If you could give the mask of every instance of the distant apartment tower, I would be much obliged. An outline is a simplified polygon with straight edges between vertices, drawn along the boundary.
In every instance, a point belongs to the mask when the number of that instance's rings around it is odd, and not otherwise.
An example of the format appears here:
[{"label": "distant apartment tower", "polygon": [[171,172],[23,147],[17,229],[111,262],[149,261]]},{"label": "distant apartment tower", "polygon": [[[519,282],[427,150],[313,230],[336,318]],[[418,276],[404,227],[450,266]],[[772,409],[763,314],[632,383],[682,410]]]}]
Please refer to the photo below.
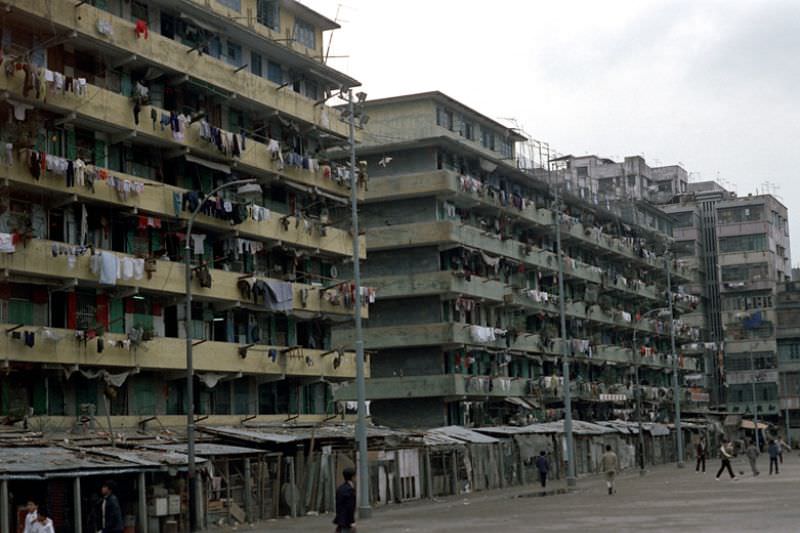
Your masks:
[{"label": "distant apartment tower", "polygon": [[[375,422],[403,426],[506,423],[563,416],[557,269],[551,183],[569,183],[571,168],[564,158],[552,174],[541,169],[521,170],[517,165],[515,144],[525,139],[516,132],[437,91],[371,101],[365,107],[370,119],[358,157],[370,168],[369,192],[359,212],[367,234],[368,258],[364,266],[365,285],[377,288],[377,302],[372,305],[364,336],[366,348],[373,352],[367,394]],[[658,313],[645,313],[666,307],[666,266],[662,252],[672,243],[670,217],[645,202],[606,207],[580,187],[564,185],[565,214],[560,220],[565,258],[565,299],[574,412],[583,419],[603,419],[632,416],[634,350],[633,331],[638,330],[636,353],[641,355],[646,418],[668,421],[672,407],[668,325]],[[694,273],[675,262],[669,263],[675,287],[692,281]],[[699,332],[678,320],[679,345],[699,339]],[[700,371],[694,357],[680,358],[681,376]],[[685,388],[686,409],[700,409],[704,400]],[[353,341],[350,327],[334,333],[334,345]],[[694,306],[693,297],[676,293],[676,304],[685,311]],[[336,392],[339,400],[354,400],[354,387],[346,386]]]},{"label": "distant apartment tower", "polygon": [[786,207],[773,195],[751,195],[740,197],[711,181],[688,184],[686,193],[658,199],[667,202],[660,207],[675,218],[676,251],[688,261],[695,255],[703,280],[704,310],[708,339],[714,343],[715,354],[708,361],[714,370],[708,377],[713,403],[730,412],[751,415],[756,408],[761,416],[777,416],[779,409],[779,386],[776,299],[785,281],[791,280],[788,216]]}]

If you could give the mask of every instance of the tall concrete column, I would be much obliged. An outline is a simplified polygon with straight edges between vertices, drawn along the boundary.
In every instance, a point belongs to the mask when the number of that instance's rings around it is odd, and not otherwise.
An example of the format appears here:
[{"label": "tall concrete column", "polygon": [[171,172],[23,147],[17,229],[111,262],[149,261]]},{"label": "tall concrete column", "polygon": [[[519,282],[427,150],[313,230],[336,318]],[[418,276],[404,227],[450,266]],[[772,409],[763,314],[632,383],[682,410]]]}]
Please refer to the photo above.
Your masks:
[{"label": "tall concrete column", "polygon": [[0,484],[0,521],[2,522],[0,525],[0,533],[10,533],[9,497],[8,486],[8,481],[4,478]]},{"label": "tall concrete column", "polygon": [[425,480],[426,490],[426,497],[432,499],[434,496],[433,490],[432,471],[431,463],[430,450],[426,448],[424,451]]},{"label": "tall concrete column", "polygon": [[244,500],[246,516],[246,519],[251,523],[255,521],[253,506],[252,489],[252,477],[251,462],[250,458],[244,458]]},{"label": "tall concrete column", "polygon": [[75,477],[73,481],[73,503],[74,529],[75,533],[82,533],[83,529],[82,507],[81,492],[81,477]]},{"label": "tall concrete column", "polygon": [[139,472],[137,484],[138,496],[138,515],[137,520],[139,523],[138,531],[141,533],[148,533],[148,519],[146,495],[146,472]]}]

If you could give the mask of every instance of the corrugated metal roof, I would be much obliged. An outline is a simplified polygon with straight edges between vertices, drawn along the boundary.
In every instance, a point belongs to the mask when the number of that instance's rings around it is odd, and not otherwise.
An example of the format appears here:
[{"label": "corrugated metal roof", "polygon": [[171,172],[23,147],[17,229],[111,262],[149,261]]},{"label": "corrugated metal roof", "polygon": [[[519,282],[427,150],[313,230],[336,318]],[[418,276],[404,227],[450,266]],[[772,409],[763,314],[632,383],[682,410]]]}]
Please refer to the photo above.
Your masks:
[{"label": "corrugated metal roof", "polygon": [[467,443],[482,444],[489,444],[498,442],[498,439],[460,426],[445,426],[427,431],[426,434],[441,435]]},{"label": "corrugated metal roof", "polygon": [[197,429],[203,432],[215,435],[256,443],[269,443],[286,444],[303,440],[305,438],[292,435],[267,431],[258,429],[248,429],[228,427],[209,427],[205,426]]},{"label": "corrugated metal roof", "polygon": [[[197,429],[208,434],[256,443],[264,443],[285,444],[314,439],[320,440],[331,439],[355,440],[355,426],[351,424],[326,424],[319,426],[284,427],[276,426],[249,426],[242,428],[218,426],[204,426]],[[416,434],[411,432],[396,430],[378,426],[367,426],[367,438],[393,438],[406,439],[411,438]]]},{"label": "corrugated metal roof", "polygon": [[47,447],[24,447],[0,448],[0,473],[41,473],[62,471],[66,472],[80,470],[99,470],[128,468],[134,465],[124,460],[91,455],[53,446]]},{"label": "corrugated metal roof", "polygon": [[[263,449],[251,448],[236,446],[214,443],[195,443],[195,455],[206,457],[220,456],[247,455],[262,454],[266,453]],[[147,445],[146,447],[150,449],[183,453],[188,453],[187,444],[165,444],[163,445]]]}]

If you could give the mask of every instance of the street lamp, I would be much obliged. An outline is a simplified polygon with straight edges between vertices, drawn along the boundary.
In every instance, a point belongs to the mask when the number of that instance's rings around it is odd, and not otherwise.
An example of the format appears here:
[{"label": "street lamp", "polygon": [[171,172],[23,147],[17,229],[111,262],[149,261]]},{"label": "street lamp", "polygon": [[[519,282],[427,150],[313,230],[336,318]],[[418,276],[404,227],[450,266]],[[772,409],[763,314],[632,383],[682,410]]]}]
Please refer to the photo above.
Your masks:
[{"label": "street lamp", "polygon": [[[640,454],[639,452],[640,476],[644,476],[646,472],[645,469],[645,450],[642,419],[642,395],[639,372],[639,368],[641,364],[641,356],[640,351],[637,345],[637,337],[638,329],[634,323],[633,340],[633,347],[635,363],[635,386],[636,406]],[[639,319],[639,321],[654,313],[662,313],[669,312],[664,308],[654,308],[644,313]]]},{"label": "street lamp", "polygon": [[194,398],[193,365],[192,310],[192,287],[191,283],[192,273],[191,263],[192,251],[192,241],[191,237],[194,220],[208,199],[221,190],[232,187],[256,183],[255,179],[233,180],[217,187],[206,194],[192,213],[188,221],[184,252],[185,286],[186,297],[185,302],[186,364],[187,408],[187,436],[189,511],[189,526],[191,531],[196,531],[201,520],[198,516],[200,507],[198,497],[200,493],[196,473],[195,449]]},{"label": "street lamp", "polygon": [[665,255],[668,307],[670,319],[670,334],[671,350],[673,366],[673,392],[675,408],[675,426],[677,449],[677,468],[684,468],[683,438],[681,426],[681,416],[679,376],[678,360],[676,352],[675,329],[671,280],[671,262],[672,256],[669,251]]},{"label": "street lamp", "polygon": [[567,465],[566,482],[568,487],[575,487],[577,483],[574,455],[572,421],[570,379],[570,366],[568,357],[566,317],[565,308],[564,272],[563,253],[561,242],[561,225],[562,208],[559,184],[553,184],[551,176],[551,170],[554,159],[548,159],[548,180],[554,189],[554,218],[557,253],[559,294],[558,300],[559,304],[562,364],[564,399],[564,430],[567,452]]},{"label": "street lamp", "polygon": [[[355,330],[357,406],[356,438],[358,450],[358,466],[359,502],[358,506],[359,520],[371,517],[366,417],[365,367],[361,309],[360,250],[357,202],[358,184],[356,165],[355,128],[356,113],[353,90],[348,88],[348,111],[347,115],[349,127],[351,195],[353,258],[353,270],[356,300],[354,316]],[[359,92],[356,96],[358,100],[359,112],[359,124],[361,128],[367,122],[368,118],[361,109],[367,97],[367,93]]]}]

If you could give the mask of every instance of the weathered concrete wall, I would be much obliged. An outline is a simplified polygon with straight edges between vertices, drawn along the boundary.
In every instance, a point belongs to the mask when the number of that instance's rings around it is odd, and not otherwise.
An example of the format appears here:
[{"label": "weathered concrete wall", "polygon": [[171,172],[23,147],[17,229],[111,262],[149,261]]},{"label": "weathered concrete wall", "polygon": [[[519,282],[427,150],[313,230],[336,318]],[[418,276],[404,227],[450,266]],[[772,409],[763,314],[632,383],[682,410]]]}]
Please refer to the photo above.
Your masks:
[{"label": "weathered concrete wall", "polygon": [[432,197],[417,198],[370,204],[360,209],[360,223],[364,229],[369,229],[374,227],[381,228],[392,225],[436,220],[436,198]]},{"label": "weathered concrete wall", "polygon": [[[366,160],[368,163],[369,175],[370,179],[391,176],[396,176],[434,170],[436,169],[436,155],[437,149],[434,147],[425,147],[412,150],[394,151],[383,152],[378,154],[373,154],[366,156],[359,156],[359,160]],[[385,157],[393,159],[384,167],[379,166],[378,162]]]},{"label": "weathered concrete wall", "polygon": [[371,376],[378,377],[411,376],[438,375],[443,373],[443,359],[441,355],[441,350],[437,347],[418,347],[414,348],[392,349],[383,350],[376,356],[371,359]]},{"label": "weathered concrete wall", "polygon": [[438,398],[419,398],[399,401],[393,400],[384,401],[380,400],[371,402],[370,409],[373,420],[376,424],[402,428],[433,427],[441,426],[446,424],[446,405]]},{"label": "weathered concrete wall", "polygon": [[402,250],[369,252],[369,260],[362,264],[362,274],[365,278],[392,275],[397,275],[398,273],[411,274],[426,272],[435,272],[440,270],[440,255],[437,247],[422,247]]},{"label": "weathered concrete wall", "polygon": [[395,326],[414,324],[436,323],[441,321],[441,303],[438,296],[429,296],[427,297],[384,300],[379,300],[371,306],[370,317],[368,321],[368,327]]}]

